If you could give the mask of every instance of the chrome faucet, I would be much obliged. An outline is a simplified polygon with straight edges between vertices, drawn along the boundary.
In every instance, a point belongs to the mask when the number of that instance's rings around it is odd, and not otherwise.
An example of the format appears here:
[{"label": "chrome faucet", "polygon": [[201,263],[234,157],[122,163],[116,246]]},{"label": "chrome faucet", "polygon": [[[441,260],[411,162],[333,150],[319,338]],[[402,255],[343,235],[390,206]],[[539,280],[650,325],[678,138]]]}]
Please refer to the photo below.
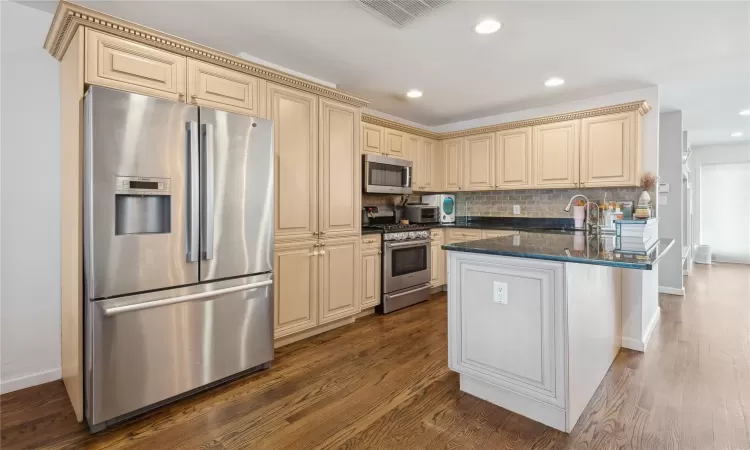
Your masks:
[{"label": "chrome faucet", "polygon": [[[584,211],[586,214],[586,227],[589,232],[594,231],[598,231],[599,227],[598,221],[599,223],[598,217],[600,212],[598,204],[589,201],[587,197],[581,194],[577,194],[570,198],[568,203],[564,209],[565,212],[570,212],[570,210],[574,200],[579,197],[583,198],[585,201],[584,207]],[[591,220],[590,216],[587,211],[589,205],[595,205],[597,213],[597,217],[596,221]]]}]

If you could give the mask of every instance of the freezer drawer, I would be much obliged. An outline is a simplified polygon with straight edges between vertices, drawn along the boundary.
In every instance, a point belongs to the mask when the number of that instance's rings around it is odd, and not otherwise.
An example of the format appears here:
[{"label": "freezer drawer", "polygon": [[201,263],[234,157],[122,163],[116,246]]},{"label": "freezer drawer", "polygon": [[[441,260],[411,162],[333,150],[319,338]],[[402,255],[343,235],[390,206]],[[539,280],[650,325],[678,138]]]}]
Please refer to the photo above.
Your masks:
[{"label": "freezer drawer", "polygon": [[88,303],[86,360],[87,386],[86,418],[91,427],[273,360],[273,274],[265,274],[184,288]]}]

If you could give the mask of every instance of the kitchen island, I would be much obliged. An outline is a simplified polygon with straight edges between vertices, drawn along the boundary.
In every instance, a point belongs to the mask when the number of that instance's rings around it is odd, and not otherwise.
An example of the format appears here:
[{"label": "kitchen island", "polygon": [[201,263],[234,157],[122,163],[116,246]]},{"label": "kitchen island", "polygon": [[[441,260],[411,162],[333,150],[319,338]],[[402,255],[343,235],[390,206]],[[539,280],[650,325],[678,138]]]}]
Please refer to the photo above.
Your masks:
[{"label": "kitchen island", "polygon": [[647,255],[622,254],[614,251],[615,237],[592,235],[581,232],[521,232],[517,235],[443,245],[448,252],[448,295],[449,367],[460,374],[460,390],[565,432],[571,431],[621,347],[644,351],[651,333],[658,320],[658,260],[673,246],[673,239],[661,239]]}]

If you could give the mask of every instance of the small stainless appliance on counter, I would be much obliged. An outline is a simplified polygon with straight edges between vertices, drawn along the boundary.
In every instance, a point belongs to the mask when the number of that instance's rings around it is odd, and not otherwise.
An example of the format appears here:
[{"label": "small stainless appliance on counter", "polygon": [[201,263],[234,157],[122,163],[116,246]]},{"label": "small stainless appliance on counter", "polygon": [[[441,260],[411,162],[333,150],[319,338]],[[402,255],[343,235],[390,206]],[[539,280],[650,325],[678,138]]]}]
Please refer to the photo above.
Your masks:
[{"label": "small stainless appliance on counter", "polygon": [[440,223],[440,211],[438,206],[432,206],[424,204],[405,205],[405,217],[410,223],[421,224],[425,224]]},{"label": "small stainless appliance on counter", "polygon": [[84,101],[84,368],[85,420],[93,432],[184,395],[247,372],[267,367],[273,358],[273,284],[274,198],[273,125],[271,121],[100,87],[90,87]]},{"label": "small stainless appliance on counter", "polygon": [[428,205],[439,207],[439,222],[445,224],[455,223],[455,196],[448,194],[437,194],[433,195],[426,195],[422,196],[422,203]]},{"label": "small stainless appliance on counter", "polygon": [[371,154],[362,155],[363,163],[363,193],[396,194],[412,194],[412,161]]}]

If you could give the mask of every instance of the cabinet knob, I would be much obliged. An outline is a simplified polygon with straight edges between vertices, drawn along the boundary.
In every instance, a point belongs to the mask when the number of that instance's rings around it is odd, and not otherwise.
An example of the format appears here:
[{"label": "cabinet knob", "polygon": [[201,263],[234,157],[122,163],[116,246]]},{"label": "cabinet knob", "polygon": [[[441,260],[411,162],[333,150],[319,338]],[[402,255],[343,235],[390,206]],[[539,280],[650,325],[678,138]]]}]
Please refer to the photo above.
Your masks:
[{"label": "cabinet knob", "polygon": [[377,254],[380,255],[382,254],[382,251],[378,251]]},{"label": "cabinet knob", "polygon": [[320,235],[318,234],[320,233],[316,232],[311,233],[315,236]]},{"label": "cabinet knob", "polygon": [[181,101],[185,96],[185,94],[181,92],[179,94],[178,92],[178,97]]},{"label": "cabinet knob", "polygon": [[321,247],[325,247],[326,245],[326,243],[322,243],[318,245]]},{"label": "cabinet knob", "polygon": [[325,235],[326,234],[323,230],[322,232],[321,230],[320,235]]},{"label": "cabinet knob", "polygon": [[321,256],[325,255],[325,250],[322,250],[318,252],[319,256]]},{"label": "cabinet knob", "polygon": [[580,185],[581,186],[585,186],[585,183],[581,182]]},{"label": "cabinet knob", "polygon": [[191,95],[191,99],[194,104],[197,100],[197,96],[198,95],[195,94]]}]

